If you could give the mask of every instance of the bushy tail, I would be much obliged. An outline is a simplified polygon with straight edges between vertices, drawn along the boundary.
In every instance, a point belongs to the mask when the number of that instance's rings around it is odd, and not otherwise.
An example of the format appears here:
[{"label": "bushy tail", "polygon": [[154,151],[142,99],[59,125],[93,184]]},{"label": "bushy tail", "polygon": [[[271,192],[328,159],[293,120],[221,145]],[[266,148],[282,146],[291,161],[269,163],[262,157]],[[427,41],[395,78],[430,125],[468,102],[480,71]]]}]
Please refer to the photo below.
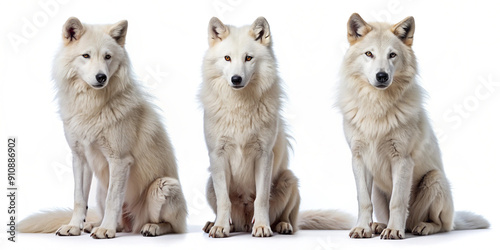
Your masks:
[{"label": "bushy tail", "polygon": [[[31,215],[18,223],[17,226],[17,230],[22,233],[55,233],[61,226],[69,223],[71,219],[73,211],[70,209],[61,209],[57,209],[44,211]],[[96,213],[91,210],[89,210],[87,217],[87,221],[98,221],[99,217]]]},{"label": "bushy tail", "polygon": [[471,212],[463,211],[457,211],[459,212],[455,212],[454,223],[454,230],[458,230],[479,229],[484,229],[489,228],[490,224],[483,216],[475,214]]},{"label": "bushy tail", "polygon": [[355,220],[354,216],[347,213],[336,210],[310,210],[299,213],[298,220],[298,225],[299,229],[304,230],[346,230],[350,229],[354,226]]}]

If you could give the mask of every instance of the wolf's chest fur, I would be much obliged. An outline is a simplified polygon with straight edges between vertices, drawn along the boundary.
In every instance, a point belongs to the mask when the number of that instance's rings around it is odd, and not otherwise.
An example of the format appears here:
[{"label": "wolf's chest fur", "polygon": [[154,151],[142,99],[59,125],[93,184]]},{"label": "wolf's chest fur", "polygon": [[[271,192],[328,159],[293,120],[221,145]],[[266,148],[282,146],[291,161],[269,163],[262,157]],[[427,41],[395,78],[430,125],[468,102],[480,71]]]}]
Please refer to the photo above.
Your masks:
[{"label": "wolf's chest fur", "polygon": [[218,131],[219,134],[215,137],[218,142],[217,143],[228,157],[232,179],[232,183],[236,186],[252,187],[253,190],[255,185],[254,167],[256,158],[262,151],[271,149],[277,136],[278,116],[277,111],[273,107],[279,104],[267,104],[261,101],[256,101],[252,102],[239,102],[225,103],[221,105],[219,110],[210,117],[211,125],[217,127],[211,131]]},{"label": "wolf's chest fur", "polygon": [[134,95],[130,95],[131,89],[115,93],[107,93],[108,89],[97,90],[87,89],[83,91],[77,88],[61,90],[59,94],[60,102],[66,104],[61,106],[60,110],[66,133],[70,132],[72,138],[86,144],[91,144],[101,137],[105,137],[106,130],[118,124],[126,118],[130,118],[141,107],[136,99],[126,98]]}]

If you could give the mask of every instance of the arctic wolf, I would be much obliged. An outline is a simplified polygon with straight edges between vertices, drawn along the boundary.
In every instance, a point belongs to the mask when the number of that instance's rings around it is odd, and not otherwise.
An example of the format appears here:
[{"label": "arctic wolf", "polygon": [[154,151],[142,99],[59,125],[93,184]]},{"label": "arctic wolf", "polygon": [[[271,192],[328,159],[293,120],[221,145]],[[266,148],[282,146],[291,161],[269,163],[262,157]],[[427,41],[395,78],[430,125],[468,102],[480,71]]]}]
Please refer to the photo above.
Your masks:
[{"label": "arctic wolf", "polygon": [[[353,14],[348,21],[348,40],[350,45],[343,62],[338,104],[344,117],[344,132],[352,153],[352,166],[356,182],[359,210],[357,223],[349,235],[353,238],[371,237],[374,232],[384,239],[404,239],[406,229],[417,235],[425,235],[452,230],[454,226],[454,208],[449,184],[445,176],[437,141],[422,105],[423,90],[416,82],[417,66],[412,47],[415,25],[413,16],[393,25],[382,23],[367,23],[357,14]],[[489,226],[488,222],[479,216],[464,212],[455,214],[455,229],[484,228]],[[376,216],[381,223],[373,223],[372,218],[373,205]]]},{"label": "arctic wolf", "polygon": [[[178,178],[177,168],[171,144],[156,112],[148,102],[132,77],[130,63],[124,47],[127,30],[127,21],[122,21],[112,25],[84,25],[76,18],[72,17],[64,24],[62,37],[63,45],[55,59],[53,72],[57,88],[57,93],[67,141],[73,153],[74,189],[74,208],[71,220],[63,215],[69,214],[62,211],[51,212],[35,215],[19,224],[19,229],[23,232],[54,232],[58,235],[80,235],[82,230],[89,232],[93,238],[114,238],[117,230],[140,232],[145,236],[154,236],[169,233],[185,232],[187,209]],[[97,194],[98,208],[103,216],[102,220],[86,223],[87,205],[92,176],[95,175],[98,182]]]},{"label": "arctic wolf", "polygon": [[[209,48],[204,58],[203,67],[203,82],[200,94],[200,98],[204,108],[204,124],[205,136],[210,158],[210,176],[207,186],[207,200],[216,214],[216,222],[207,222],[203,230],[212,237],[216,238],[228,236],[231,231],[251,232],[254,237],[267,237],[272,235],[273,231],[284,234],[291,234],[299,228],[298,223],[302,228],[317,229],[340,229],[349,227],[351,216],[340,213],[332,213],[328,211],[310,211],[301,222],[297,222],[300,200],[298,188],[298,180],[288,168],[288,140],[284,128],[284,123],[280,114],[282,93],[273,51],[269,24],[264,17],[258,17],[252,25],[238,28],[224,24],[214,16],[209,22],[208,33]],[[314,224],[311,218],[317,219]]]}]

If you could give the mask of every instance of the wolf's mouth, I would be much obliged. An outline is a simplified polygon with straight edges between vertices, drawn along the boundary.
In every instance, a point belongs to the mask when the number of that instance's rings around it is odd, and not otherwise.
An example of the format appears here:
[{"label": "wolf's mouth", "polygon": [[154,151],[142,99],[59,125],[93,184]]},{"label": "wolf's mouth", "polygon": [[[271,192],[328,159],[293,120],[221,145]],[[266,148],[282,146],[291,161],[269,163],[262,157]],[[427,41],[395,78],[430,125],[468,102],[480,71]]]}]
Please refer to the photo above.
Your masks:
[{"label": "wolf's mouth", "polygon": [[231,86],[235,89],[241,89],[245,86]]},{"label": "wolf's mouth", "polygon": [[388,87],[388,85],[384,84],[379,84],[374,86],[379,89],[384,89]]},{"label": "wolf's mouth", "polygon": [[91,86],[96,89],[100,89],[104,87],[105,84],[96,84]]}]

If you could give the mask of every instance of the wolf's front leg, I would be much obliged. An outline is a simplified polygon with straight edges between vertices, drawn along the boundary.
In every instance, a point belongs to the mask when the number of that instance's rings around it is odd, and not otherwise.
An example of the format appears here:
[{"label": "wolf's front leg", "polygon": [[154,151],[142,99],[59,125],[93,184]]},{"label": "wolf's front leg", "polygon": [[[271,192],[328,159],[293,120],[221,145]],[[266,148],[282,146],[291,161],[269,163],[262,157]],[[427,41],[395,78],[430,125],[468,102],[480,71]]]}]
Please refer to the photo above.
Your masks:
[{"label": "wolf's front leg", "polygon": [[126,188],[126,184],[129,176],[130,168],[134,160],[132,156],[128,155],[119,159],[109,158],[109,183],[104,214],[102,222],[100,226],[92,229],[91,236],[96,239],[115,238],[117,225],[122,212],[122,207],[124,200]]},{"label": "wolf's front leg", "polygon": [[355,227],[350,230],[349,236],[352,238],[371,238],[372,236],[371,225],[373,221],[372,219],[373,207],[371,200],[373,178],[366,168],[364,163],[360,156],[355,152],[353,152],[352,162],[352,166],[356,184],[358,204],[358,219]]},{"label": "wolf's front leg", "polygon": [[390,213],[387,228],[383,230],[380,236],[383,239],[401,239],[405,238],[406,221],[411,189],[412,178],[414,166],[414,163],[410,156],[405,157],[397,157],[392,160],[392,175],[393,185],[391,199],[389,205]]},{"label": "wolf's front leg", "polygon": [[229,188],[228,184],[230,180],[228,180],[229,176],[226,174],[229,168],[228,160],[223,153],[217,152],[210,152],[210,161],[211,165],[210,168],[212,180],[216,198],[216,219],[214,225],[210,228],[209,233],[209,237],[220,238],[229,236],[230,230],[231,202],[229,196],[228,190]]},{"label": "wolf's front leg", "polygon": [[256,162],[255,170],[256,190],[256,198],[254,204],[254,223],[252,231],[252,236],[259,237],[267,237],[272,236],[273,233],[270,227],[269,214],[269,206],[270,192],[272,176],[272,171],[274,158],[274,154],[271,150],[270,152],[262,152],[260,156],[257,157]]},{"label": "wolf's front leg", "polygon": [[74,208],[72,218],[69,224],[61,226],[56,232],[56,235],[63,236],[69,236],[80,235],[83,228],[88,207],[87,206],[88,198],[91,184],[92,176],[92,172],[87,163],[85,157],[81,154],[73,152],[73,163],[74,185]]}]

